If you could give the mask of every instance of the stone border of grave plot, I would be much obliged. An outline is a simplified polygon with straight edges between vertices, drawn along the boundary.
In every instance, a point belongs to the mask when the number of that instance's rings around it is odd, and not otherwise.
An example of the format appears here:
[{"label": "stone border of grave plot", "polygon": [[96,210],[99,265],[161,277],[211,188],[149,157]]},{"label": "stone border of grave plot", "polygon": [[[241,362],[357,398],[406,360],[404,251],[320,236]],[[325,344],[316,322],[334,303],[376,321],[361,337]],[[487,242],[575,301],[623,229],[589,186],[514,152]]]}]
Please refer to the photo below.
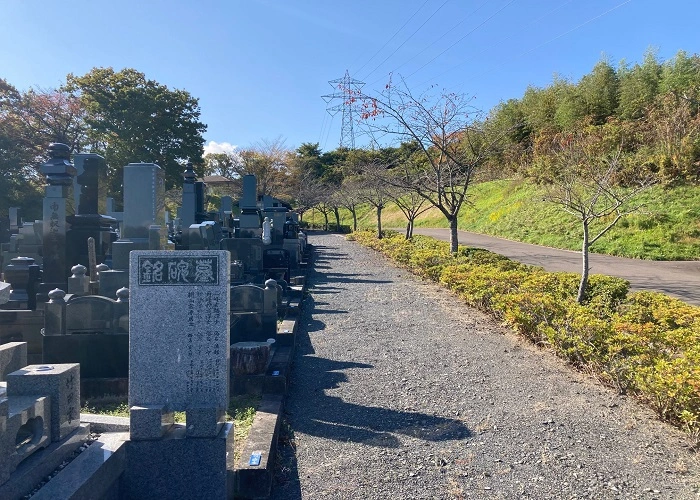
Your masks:
[{"label": "stone border of grave plot", "polygon": [[[293,360],[301,308],[306,288],[306,276],[299,276],[290,287],[297,291],[290,301],[284,320],[278,325],[277,346],[268,371],[278,372],[278,375],[261,377],[263,390],[261,402],[257,410],[244,447],[237,463],[234,468],[234,497],[242,499],[267,499],[271,495],[279,433],[291,366]],[[307,244],[307,253],[304,264],[300,268],[300,272],[306,274],[313,261],[313,248]]]}]

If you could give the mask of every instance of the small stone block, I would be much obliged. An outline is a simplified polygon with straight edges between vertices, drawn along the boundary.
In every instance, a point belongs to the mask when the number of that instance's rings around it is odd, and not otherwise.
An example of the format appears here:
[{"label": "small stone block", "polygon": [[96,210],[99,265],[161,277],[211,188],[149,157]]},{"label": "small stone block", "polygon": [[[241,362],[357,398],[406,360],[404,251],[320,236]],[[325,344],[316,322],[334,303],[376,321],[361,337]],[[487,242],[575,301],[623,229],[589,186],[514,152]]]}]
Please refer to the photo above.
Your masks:
[{"label": "small stone block", "polygon": [[225,410],[221,408],[209,407],[186,408],[186,435],[189,437],[216,437],[220,431],[225,419]]},{"label": "small stone block", "polygon": [[27,366],[27,342],[11,342],[1,345],[0,346],[0,381],[6,380],[8,374]]},{"label": "small stone block", "polygon": [[87,295],[89,291],[90,281],[90,277],[83,275],[81,276],[72,276],[68,278],[67,289],[68,294],[82,295]]},{"label": "small stone block", "polygon": [[171,427],[174,423],[174,413],[166,410],[165,406],[153,405],[147,406],[132,406],[130,409],[130,440],[139,440],[160,439]]},{"label": "small stone block", "polygon": [[30,365],[7,375],[7,397],[18,396],[49,396],[51,408],[51,435],[53,441],[59,441],[79,426],[80,396],[80,379],[79,364],[75,363],[68,364]]}]

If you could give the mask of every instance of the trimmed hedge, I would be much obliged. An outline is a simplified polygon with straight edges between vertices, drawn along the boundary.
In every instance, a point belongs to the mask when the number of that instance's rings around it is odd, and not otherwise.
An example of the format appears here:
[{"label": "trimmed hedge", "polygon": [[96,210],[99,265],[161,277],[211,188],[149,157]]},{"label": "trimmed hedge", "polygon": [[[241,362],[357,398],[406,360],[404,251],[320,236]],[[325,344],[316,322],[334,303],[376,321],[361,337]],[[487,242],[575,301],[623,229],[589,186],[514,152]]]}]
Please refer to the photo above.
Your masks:
[{"label": "trimmed hedge", "polygon": [[537,344],[550,348],[577,368],[595,375],[621,392],[632,394],[650,405],[661,418],[685,429],[696,441],[700,441],[700,309],[660,293],[648,292],[629,293],[629,283],[623,279],[601,275],[591,275],[584,305],[575,301],[580,277],[577,273],[547,272],[539,267],[522,264],[483,249],[460,247],[456,256],[449,252],[449,243],[418,235],[407,241],[402,234],[387,231],[382,239],[377,239],[375,232],[353,232],[351,238],[386,255],[399,265],[422,277],[440,283],[453,291],[470,305],[485,311]]}]

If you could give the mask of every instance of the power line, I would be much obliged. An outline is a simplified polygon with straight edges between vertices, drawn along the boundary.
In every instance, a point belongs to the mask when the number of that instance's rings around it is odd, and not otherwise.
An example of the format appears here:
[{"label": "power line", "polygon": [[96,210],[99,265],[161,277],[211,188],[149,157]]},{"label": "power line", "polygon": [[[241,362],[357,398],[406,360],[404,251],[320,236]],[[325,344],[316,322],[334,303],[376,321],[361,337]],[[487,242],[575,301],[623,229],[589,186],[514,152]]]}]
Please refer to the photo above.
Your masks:
[{"label": "power line", "polygon": [[[487,4],[489,0],[486,0],[478,7],[451,28],[445,32],[439,37],[430,44],[425,47],[419,52],[415,54],[399,66],[395,67],[392,73],[396,73],[399,69],[407,64],[412,61],[438,42],[465,22],[471,16],[477,12]],[[369,85],[372,85],[378,82],[379,80],[370,83]]]},{"label": "power line", "polygon": [[323,137],[323,134],[326,122],[328,118],[328,113],[324,113],[323,122],[322,120],[321,128],[317,142],[320,144]]},{"label": "power line", "polygon": [[[353,74],[357,74],[392,41],[398,34],[418,13],[430,0],[426,0],[409,18],[387,41],[380,49],[376,51],[374,55],[357,70]],[[350,67],[354,66],[354,64],[361,58],[358,58]]]},{"label": "power line", "polygon": [[[625,0],[625,1],[590,19],[532,48],[522,52],[509,60],[511,62],[545,46],[601,18],[619,8],[632,1],[633,0]],[[418,86],[421,86],[447,73],[460,66],[470,59],[464,61],[453,66],[444,72],[423,82]],[[468,79],[465,81],[470,81],[477,77],[481,77],[494,71],[504,66],[504,64],[501,64]],[[555,10],[571,2],[573,0],[570,0]]]},{"label": "power line", "polygon": [[511,0],[481,23],[436,56],[427,62],[425,64],[409,75],[405,78],[409,78],[417,73],[451,49],[462,41],[474,32],[492,19],[506,8],[517,0]]},{"label": "power line", "polygon": [[332,126],[335,115],[331,115],[331,120],[329,124],[327,133],[323,145],[322,150],[325,150],[328,139]]},{"label": "power line", "polygon": [[446,1],[437,8],[428,18],[400,45],[376,67],[369,73],[365,76],[365,80],[366,79],[387,61],[391,57],[400,49],[429,21],[440,10],[450,1],[448,0],[444,0]]}]

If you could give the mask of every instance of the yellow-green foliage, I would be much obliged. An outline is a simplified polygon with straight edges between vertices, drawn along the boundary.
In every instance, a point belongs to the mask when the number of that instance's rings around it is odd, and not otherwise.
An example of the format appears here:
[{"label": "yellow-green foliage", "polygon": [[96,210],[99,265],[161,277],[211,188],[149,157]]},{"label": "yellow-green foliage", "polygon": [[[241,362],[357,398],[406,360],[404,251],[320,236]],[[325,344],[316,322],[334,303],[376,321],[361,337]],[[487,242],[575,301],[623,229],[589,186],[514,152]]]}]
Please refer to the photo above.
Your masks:
[{"label": "yellow-green foliage", "polygon": [[353,239],[388,256],[398,264],[425,278],[438,282],[452,290],[468,303],[489,313],[539,345],[547,346],[578,368],[595,374],[621,391],[633,394],[650,404],[662,418],[682,427],[697,438],[700,434],[700,308],[659,293],[647,292],[628,293],[629,283],[620,278],[598,275],[591,275],[584,303],[578,304],[576,298],[580,276],[575,273],[549,273],[541,268],[518,263],[486,250],[461,247],[456,255],[449,253],[449,243],[422,236],[407,240],[401,234],[389,232],[380,241],[373,232],[355,232]]}]

